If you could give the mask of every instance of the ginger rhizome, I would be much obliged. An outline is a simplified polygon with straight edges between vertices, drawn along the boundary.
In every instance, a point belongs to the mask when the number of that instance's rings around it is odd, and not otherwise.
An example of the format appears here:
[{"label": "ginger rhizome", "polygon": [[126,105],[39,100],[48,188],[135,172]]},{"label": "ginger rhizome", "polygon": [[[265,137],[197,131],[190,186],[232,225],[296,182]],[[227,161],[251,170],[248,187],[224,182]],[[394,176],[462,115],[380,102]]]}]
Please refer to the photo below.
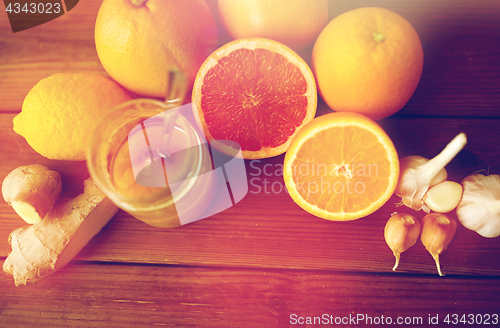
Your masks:
[{"label": "ginger rhizome", "polygon": [[45,166],[37,164],[22,166],[15,169],[6,176],[2,184],[2,194],[4,199],[16,212],[23,220],[30,224],[39,223],[47,214],[52,208],[56,202],[62,190],[61,176],[58,172],[50,170]]},{"label": "ginger rhizome", "polygon": [[13,275],[16,286],[36,283],[43,278],[61,268],[73,259],[79,252],[114,216],[118,209],[100,190],[90,178],[84,182],[84,192],[73,199],[60,199],[42,221],[36,224],[19,228],[12,232],[9,237],[12,251],[3,264],[3,268],[6,273]]}]

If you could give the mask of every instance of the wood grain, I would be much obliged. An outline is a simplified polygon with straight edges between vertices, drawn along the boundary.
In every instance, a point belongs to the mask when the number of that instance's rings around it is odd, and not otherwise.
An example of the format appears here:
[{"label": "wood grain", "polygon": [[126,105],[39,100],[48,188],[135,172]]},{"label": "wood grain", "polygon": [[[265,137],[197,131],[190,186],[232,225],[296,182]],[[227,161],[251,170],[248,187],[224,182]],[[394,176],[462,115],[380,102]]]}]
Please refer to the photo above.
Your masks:
[{"label": "wood grain", "polygon": [[[19,327],[83,326],[88,327],[160,326],[249,327],[291,327],[290,315],[307,316],[363,314],[371,315],[422,317],[425,325],[429,315],[443,319],[446,314],[488,314],[500,309],[500,238],[486,239],[460,225],[453,241],[440,258],[445,277],[438,277],[433,259],[420,242],[403,254],[398,272],[391,272],[395,260],[383,237],[383,228],[391,213],[402,209],[396,196],[371,216],[352,222],[330,222],[309,215],[294,203],[286,192],[279,167],[283,162],[283,156],[245,163],[250,184],[248,195],[237,205],[212,217],[175,229],[159,229],[148,226],[122,211],[88,244],[71,264],[34,286],[16,289],[10,276],[0,274],[0,326]],[[472,172],[500,174],[500,15],[500,2],[493,0],[394,1],[390,0],[330,1],[330,19],[350,9],[369,6],[385,7],[405,17],[418,31],[424,50],[424,71],[417,90],[406,106],[395,115],[379,122],[393,140],[400,157],[415,154],[430,158],[434,156],[459,132],[467,133],[468,144],[447,167],[450,179],[458,182]],[[36,28],[13,34],[4,13],[0,17],[0,180],[19,165],[41,163],[62,173],[65,195],[73,196],[81,192],[83,180],[89,175],[85,162],[51,161],[38,154],[12,130],[12,119],[21,110],[24,97],[39,80],[54,73],[84,71],[108,76],[99,61],[94,44],[94,24],[101,0],[83,0],[68,14]],[[5,202],[0,202],[0,263],[9,252],[8,233],[25,224]],[[230,39],[218,20],[221,45]],[[329,113],[330,109],[320,100],[317,116]],[[310,61],[311,46],[299,54]],[[212,9],[217,12],[217,0],[208,0]],[[368,327],[364,323],[343,326]],[[420,219],[424,214],[413,212]]]},{"label": "wood grain", "polygon": [[[243,201],[231,208],[210,218],[173,230],[157,229],[146,225],[121,211],[112,221],[82,252],[78,258],[82,260],[236,267],[249,267],[290,268],[374,272],[389,272],[393,265],[393,256],[383,238],[383,227],[392,212],[406,210],[395,206],[399,201],[396,195],[381,209],[368,217],[354,222],[331,222],[314,217],[297,206],[288,195],[282,177],[283,155],[275,158],[245,162],[250,189]],[[500,120],[490,119],[453,120],[447,119],[403,119],[391,118],[380,122],[392,137],[401,156],[416,154],[430,158],[436,155],[459,131],[468,133],[469,145],[447,166],[451,179],[459,182],[467,175],[482,169],[492,174],[500,174],[500,163],[491,159],[500,158],[500,147],[492,135],[500,134]],[[500,257],[489,255],[500,252],[500,239],[485,239],[460,225],[457,235],[447,251],[441,256],[443,269],[448,274],[487,275],[498,275],[500,271]],[[9,119],[1,120],[5,125],[0,135],[10,143],[0,143],[0,152],[8,154],[8,163],[1,166],[3,176],[19,165],[39,162],[61,171],[67,192],[78,193],[81,188],[81,181],[89,175],[83,163],[66,163],[45,160],[31,149],[22,137],[16,135],[5,122],[10,121],[14,114],[1,114]],[[399,271],[405,272],[434,274],[436,270],[431,257],[420,243],[404,254]],[[5,256],[11,251],[7,241],[8,233],[24,223],[5,202],[0,207],[1,215],[8,223],[0,228],[0,256]],[[424,215],[407,209],[420,219]],[[7,145],[14,143],[19,146],[14,149]]]},{"label": "wood grain", "polygon": [[[446,314],[498,314],[500,285],[495,280],[457,277],[436,280],[427,276],[408,276],[349,274],[318,272],[223,269],[169,267],[165,266],[79,263],[75,262],[36,285],[25,288],[15,288],[5,276],[0,276],[2,292],[0,307],[0,326],[6,326],[15,321],[17,327],[53,327],[57,326],[86,327],[150,327],[154,326],[211,327],[291,327],[298,317],[322,317],[325,313],[335,327],[335,318],[363,315],[373,319],[384,317],[396,321],[398,317],[411,318],[414,327],[428,327],[429,316],[439,316],[441,328]],[[355,324],[342,325],[352,327],[371,327],[365,319]],[[465,287],[474,285],[474,290]],[[321,325],[307,325],[314,328]]]},{"label": "wood grain", "polygon": [[[423,73],[420,84],[411,100],[396,116],[499,117],[498,111],[500,80],[500,19],[500,5],[499,1],[483,0],[473,2],[469,0],[453,1],[449,0],[436,2],[428,0],[421,1],[416,5],[407,1],[373,0],[330,1],[330,19],[345,11],[366,6],[377,6],[389,9],[403,16],[415,27],[421,39],[425,56]],[[80,4],[78,8],[50,23],[13,35],[6,19],[0,20],[0,88],[5,94],[0,110],[16,112],[20,110],[25,95],[39,80],[56,72],[71,71],[85,71],[107,76],[98,59],[93,38],[95,19],[101,0]],[[226,32],[220,27],[220,43],[225,42],[229,40]],[[311,47],[301,53],[307,60],[310,56]],[[216,1],[211,1],[214,10]]]},{"label": "wood grain", "polygon": [[38,81],[55,73],[66,72],[89,72],[107,76],[97,56],[94,40],[94,23],[101,1],[83,1],[73,10],[55,20],[32,29],[27,30],[13,34],[6,15],[0,18],[0,87],[2,98],[1,112],[20,112],[23,99],[29,91]]},{"label": "wood grain", "polygon": [[[395,196],[381,209],[369,217],[359,221],[344,223],[327,221],[313,217],[295,205],[287,193],[281,174],[283,155],[270,159],[247,162],[247,174],[249,178],[249,193],[241,203],[209,219],[174,230],[165,230],[152,228],[122,212],[92,241],[79,258],[89,260],[193,265],[200,264],[215,266],[294,268],[315,268],[340,270],[374,272],[387,272],[392,266],[393,257],[383,239],[383,227],[392,212],[404,210],[393,205],[400,201]],[[493,173],[500,173],[499,163],[490,159],[500,157],[500,148],[490,136],[500,132],[499,121],[483,119],[452,121],[445,119],[391,119],[381,122],[392,137],[401,155],[418,154],[429,158],[435,156],[456,133],[463,130],[468,134],[469,144],[449,166],[450,179],[460,182],[466,175],[483,169]],[[449,251],[442,256],[443,265],[449,273],[494,275],[500,273],[500,261],[496,258],[478,257],[478,250],[489,249],[493,252],[500,251],[500,239],[484,239],[460,226],[459,232]],[[69,163],[46,160],[32,150],[22,137],[16,135],[10,127],[3,127],[1,135],[6,142],[0,144],[0,151],[8,156],[8,164],[1,165],[3,177],[16,166],[32,163],[40,163],[62,172],[66,192],[74,195],[81,191],[81,183],[89,175],[83,162]],[[425,250],[421,247],[408,251],[409,261],[404,260],[400,268],[404,271],[430,273],[435,272],[434,264]],[[13,230],[24,223],[7,204],[1,203],[0,210],[7,223],[0,228],[0,256],[6,256],[10,251],[6,236]],[[1,114],[10,118],[0,122],[10,122],[14,114]],[[17,144],[16,149],[8,146],[12,144]]]}]

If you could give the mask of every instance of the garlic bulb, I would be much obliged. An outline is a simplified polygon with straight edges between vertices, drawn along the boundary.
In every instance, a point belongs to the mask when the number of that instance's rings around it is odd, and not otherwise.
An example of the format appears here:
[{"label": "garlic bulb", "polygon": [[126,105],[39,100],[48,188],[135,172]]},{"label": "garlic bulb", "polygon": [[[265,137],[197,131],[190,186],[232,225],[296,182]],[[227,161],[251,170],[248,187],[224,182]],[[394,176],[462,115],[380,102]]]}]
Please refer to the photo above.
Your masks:
[{"label": "garlic bulb", "polygon": [[462,198],[457,208],[457,216],[460,222],[467,228],[476,232],[484,237],[492,238],[500,235],[500,175],[490,175],[486,176],[481,174],[473,174],[463,179],[462,184],[464,189]]},{"label": "garlic bulb", "polygon": [[395,193],[402,198],[402,204],[415,210],[424,210],[427,214],[431,211],[424,202],[424,196],[429,188],[441,182],[445,181],[447,177],[447,173],[444,167],[457,155],[467,142],[465,133],[460,133],[435,157],[430,160],[418,155],[414,155],[405,157],[400,160],[400,177],[396,188]]}]

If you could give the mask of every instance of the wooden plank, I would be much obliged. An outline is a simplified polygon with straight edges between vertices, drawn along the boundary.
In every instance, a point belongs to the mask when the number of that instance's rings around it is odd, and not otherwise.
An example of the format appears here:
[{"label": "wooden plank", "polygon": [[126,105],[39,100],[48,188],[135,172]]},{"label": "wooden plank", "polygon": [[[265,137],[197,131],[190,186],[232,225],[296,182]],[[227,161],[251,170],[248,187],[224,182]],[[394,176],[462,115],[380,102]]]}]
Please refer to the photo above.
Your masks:
[{"label": "wooden plank", "polygon": [[[251,195],[234,207],[213,217],[178,229],[162,230],[149,227],[127,216],[118,215],[82,252],[79,258],[95,260],[128,262],[256,268],[287,268],[366,272],[390,272],[394,264],[394,258],[383,237],[383,228],[391,213],[401,209],[388,205],[369,217],[355,222],[331,222],[316,218],[306,213],[290,202],[287,195],[282,194],[271,198],[266,194]],[[455,238],[446,251],[440,257],[444,274],[485,275],[500,275],[500,239],[484,239],[460,225]],[[434,262],[419,240],[416,245],[404,253],[398,271],[412,273],[437,274]],[[423,215],[414,214],[419,220]]]},{"label": "wooden plank", "polygon": [[[392,273],[394,258],[383,238],[383,226],[392,212],[399,210],[395,196],[383,208],[366,218],[352,222],[329,222],[309,215],[294,204],[286,193],[281,175],[275,171],[283,161],[283,155],[258,162],[247,161],[247,172],[251,181],[250,192],[242,202],[224,212],[181,228],[167,230],[150,227],[120,211],[116,216],[67,267],[34,286],[16,289],[9,275],[0,274],[0,326],[19,327],[42,326],[121,327],[125,326],[290,327],[292,314],[302,317],[319,317],[326,313],[340,318],[361,314],[375,318],[422,317],[424,327],[430,317],[439,316],[441,326],[446,315],[497,314],[500,304],[498,277],[500,273],[500,238],[486,239],[460,225],[453,241],[440,258],[445,278],[437,276],[434,262],[420,242],[404,253],[398,271]],[[425,56],[423,76],[414,96],[398,114],[380,122],[394,141],[400,156],[416,154],[431,158],[458,132],[466,132],[469,138],[467,146],[448,167],[451,179],[459,181],[468,174],[480,170],[500,175],[500,146],[496,140],[500,132],[500,20],[500,2],[488,0],[402,1],[382,0],[330,1],[330,18],[356,7],[377,6],[393,10],[409,20],[421,37]],[[5,14],[0,23],[0,135],[0,180],[18,165],[40,163],[62,172],[66,195],[76,195],[88,173],[84,162],[64,162],[47,160],[32,150],[23,138],[12,132],[12,118],[21,108],[24,97],[39,80],[56,72],[83,71],[107,75],[98,60],[93,38],[93,26],[101,0],[86,0],[65,16],[34,29],[12,34]],[[25,224],[5,202],[0,202],[0,263],[9,252],[8,233]],[[230,40],[220,24],[221,44]],[[311,57],[309,48],[300,53],[306,60]],[[322,103],[318,115],[331,111]],[[344,326],[369,326],[365,321]],[[209,0],[211,6],[216,11],[216,0]],[[413,213],[420,219],[423,213]]]},{"label": "wooden plank", "polygon": [[[235,206],[210,218],[177,229],[165,230],[150,227],[120,211],[112,221],[82,252],[78,258],[84,260],[219,266],[286,268],[356,271],[369,272],[389,272],[393,265],[393,257],[383,238],[383,227],[392,212],[406,210],[395,206],[399,201],[395,196],[381,209],[367,218],[352,222],[329,222],[308,214],[297,206],[288,195],[282,179],[280,168],[283,162],[283,155],[274,158],[258,161],[246,162],[249,181],[249,192],[245,199]],[[469,134],[469,145],[448,167],[450,178],[459,181],[468,174],[483,169],[496,174],[500,173],[500,147],[495,140],[500,131],[500,120],[484,119],[457,120],[445,119],[401,119],[391,118],[381,122],[389,133],[401,155],[418,154],[429,158],[435,156],[454,135],[462,130]],[[460,225],[456,236],[449,248],[441,257],[444,272],[448,274],[483,275],[500,275],[500,238],[486,239]],[[0,165],[0,179],[18,165],[42,162],[55,169],[61,169],[67,190],[77,193],[87,173],[85,163],[63,163],[44,159],[33,151],[22,138],[12,132],[10,124],[13,114],[1,114],[0,119],[0,137],[6,142],[0,142],[0,153],[5,154],[4,163]],[[435,274],[436,270],[432,259],[419,241],[415,246],[403,254],[400,270],[404,272]],[[24,223],[5,202],[0,203],[0,215],[3,223],[0,227],[0,256],[5,256],[11,251],[7,241],[8,233]],[[420,219],[424,214],[413,212]]]},{"label": "wooden plank", "polygon": [[12,33],[6,14],[0,21],[0,99],[2,99],[1,111],[9,111],[13,112],[20,111],[24,98],[31,88],[40,80],[52,74],[60,72],[72,72],[81,71],[107,75],[98,59],[94,39],[94,24],[100,4],[103,0],[79,2],[77,6],[66,14],[48,23],[17,33]]},{"label": "wooden plank", "polygon": [[386,324],[390,320],[396,321],[398,317],[411,321],[410,327],[429,326],[429,317],[438,317],[440,326],[445,326],[443,321],[447,315],[479,315],[483,317],[497,313],[500,306],[500,286],[495,279],[450,277],[444,278],[391,274],[350,274],[286,270],[279,271],[169,267],[169,266],[73,263],[36,285],[25,287],[15,287],[10,279],[0,274],[0,326],[8,327],[69,327],[195,326],[204,327],[289,327],[309,317],[320,317],[337,327],[335,321],[349,316],[361,319],[355,323],[351,321],[342,326],[357,327],[371,326],[384,318]]},{"label": "wooden plank", "polygon": [[[332,18],[345,11],[363,6],[377,6],[387,8],[401,14],[414,25],[421,38],[425,55],[423,75],[415,94],[410,101],[397,115],[422,116],[465,116],[498,117],[498,106],[500,95],[497,91],[500,86],[500,19],[500,2],[486,0],[476,1],[418,1],[362,0],[364,1],[330,1],[330,17]],[[80,2],[77,8],[56,20],[33,29],[14,34],[10,30],[7,19],[0,22],[0,96],[2,100],[0,111],[9,112],[18,112],[21,108],[23,99],[30,89],[41,79],[57,72],[85,71],[107,76],[98,59],[93,38],[95,19],[101,0]],[[230,40],[223,28],[219,25],[221,44]],[[300,52],[304,58],[309,59],[312,47]],[[215,1],[211,1],[212,7],[216,11]]]},{"label": "wooden plank", "polygon": [[[500,118],[494,119],[466,118],[462,119],[444,118],[397,118],[389,117],[379,122],[393,141],[400,157],[417,154],[427,158],[431,158],[440,152],[447,143],[456,135],[462,131],[468,135],[468,142],[464,149],[450,164],[450,173],[455,179],[460,179],[477,170],[487,170],[491,173],[499,173],[500,165],[500,147],[497,141],[497,137],[500,133]],[[0,115],[0,153],[4,156],[0,156],[0,177],[4,177],[17,166],[35,163],[40,163],[61,171],[72,180],[77,179],[77,175],[87,175],[81,172],[87,170],[84,162],[51,161],[35,152],[24,138],[14,132],[12,121],[16,114],[5,113]],[[333,112],[321,101],[316,115],[319,116]],[[277,159],[265,159],[260,162],[266,165],[268,161],[273,161]],[[495,115],[500,115],[500,108],[495,111]]]}]

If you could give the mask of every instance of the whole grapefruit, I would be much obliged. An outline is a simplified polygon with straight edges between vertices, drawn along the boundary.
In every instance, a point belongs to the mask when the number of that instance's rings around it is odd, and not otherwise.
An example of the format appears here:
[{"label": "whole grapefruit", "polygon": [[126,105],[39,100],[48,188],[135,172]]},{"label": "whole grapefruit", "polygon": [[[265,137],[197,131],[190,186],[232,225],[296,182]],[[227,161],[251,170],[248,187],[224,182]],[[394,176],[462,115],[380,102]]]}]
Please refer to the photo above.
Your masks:
[{"label": "whole grapefruit", "polygon": [[170,67],[176,67],[183,71],[187,76],[189,87],[191,87],[197,72],[206,57],[217,48],[217,29],[213,13],[205,0],[104,0],[99,10],[95,26],[95,39],[97,52],[100,60],[107,73],[116,81],[126,88],[141,95],[155,97],[164,97],[166,92],[167,72]]},{"label": "whole grapefruit", "polygon": [[280,42],[290,47],[295,50],[299,50],[308,46],[313,43],[321,31],[328,23],[328,0],[255,0],[219,0],[218,3],[219,14],[222,22],[229,33],[235,39],[259,37],[262,38],[268,38]]}]

